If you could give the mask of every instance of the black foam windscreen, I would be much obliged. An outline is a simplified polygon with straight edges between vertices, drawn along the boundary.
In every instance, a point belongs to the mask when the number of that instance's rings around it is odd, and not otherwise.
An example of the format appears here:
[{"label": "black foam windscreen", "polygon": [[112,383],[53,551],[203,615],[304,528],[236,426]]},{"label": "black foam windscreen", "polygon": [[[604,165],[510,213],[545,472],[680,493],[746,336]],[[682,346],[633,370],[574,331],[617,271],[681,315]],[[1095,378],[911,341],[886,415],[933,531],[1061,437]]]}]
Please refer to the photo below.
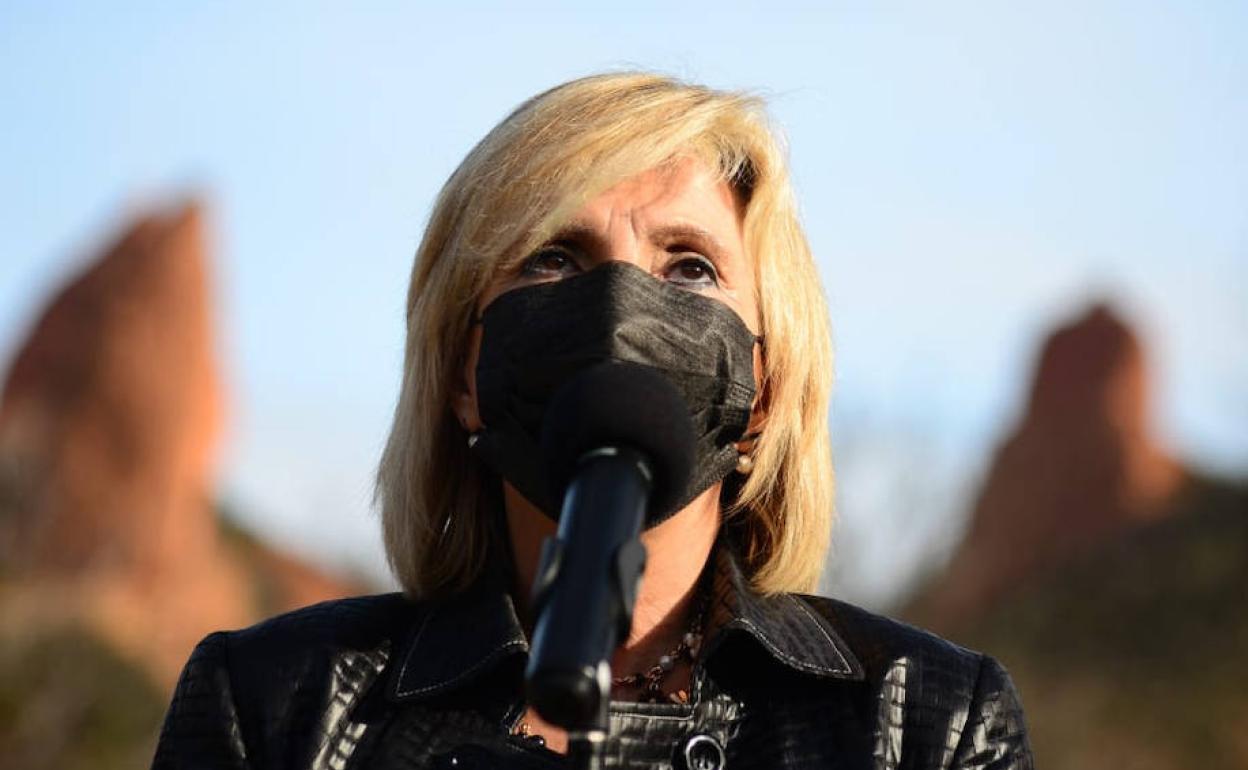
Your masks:
[{"label": "black foam windscreen", "polygon": [[548,405],[542,426],[541,446],[549,467],[550,489],[561,499],[580,459],[588,452],[605,447],[626,447],[641,452],[649,460],[655,477],[648,512],[670,508],[687,484],[694,464],[695,437],[688,406],[674,385],[654,369],[635,363],[612,361],[591,366],[561,386]]}]

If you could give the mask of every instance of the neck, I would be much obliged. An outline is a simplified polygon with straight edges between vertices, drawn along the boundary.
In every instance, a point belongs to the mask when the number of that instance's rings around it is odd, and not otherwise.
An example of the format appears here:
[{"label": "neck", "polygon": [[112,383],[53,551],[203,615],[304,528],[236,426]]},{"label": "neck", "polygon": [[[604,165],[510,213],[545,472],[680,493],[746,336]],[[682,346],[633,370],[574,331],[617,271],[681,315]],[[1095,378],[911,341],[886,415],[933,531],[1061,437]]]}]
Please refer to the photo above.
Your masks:
[{"label": "neck", "polygon": [[[639,585],[630,635],[617,649],[612,660],[613,671],[617,676],[647,669],[674,646],[686,632],[698,579],[708,559],[718,531],[720,514],[718,502],[721,485],[715,484],[662,524],[642,532],[641,540],[647,551],[646,568]],[[556,525],[506,483],[504,499],[516,570],[514,592],[525,625],[531,632],[534,621],[526,602],[538,567],[542,540],[555,533]]]}]

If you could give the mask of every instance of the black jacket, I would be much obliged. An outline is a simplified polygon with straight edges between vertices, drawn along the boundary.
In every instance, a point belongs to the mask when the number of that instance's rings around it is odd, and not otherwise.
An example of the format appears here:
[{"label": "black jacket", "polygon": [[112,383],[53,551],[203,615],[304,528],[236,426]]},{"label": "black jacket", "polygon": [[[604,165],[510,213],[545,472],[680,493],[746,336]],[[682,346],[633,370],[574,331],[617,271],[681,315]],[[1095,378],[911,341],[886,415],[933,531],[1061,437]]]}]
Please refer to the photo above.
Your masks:
[{"label": "black jacket", "polygon": [[[521,681],[528,644],[507,593],[482,587],[450,602],[414,603],[397,593],[321,603],[239,631],[210,634],[193,652],[173,697],[153,763],[158,770],[201,768],[560,768],[565,758],[510,733],[521,713]],[[761,597],[749,591],[732,556],[716,558],[707,641],[695,669],[690,705],[614,703],[608,767],[642,768],[914,768],[1032,768],[1020,703],[1005,671],[994,659],[956,646],[927,633],[831,599],[794,595]]]}]

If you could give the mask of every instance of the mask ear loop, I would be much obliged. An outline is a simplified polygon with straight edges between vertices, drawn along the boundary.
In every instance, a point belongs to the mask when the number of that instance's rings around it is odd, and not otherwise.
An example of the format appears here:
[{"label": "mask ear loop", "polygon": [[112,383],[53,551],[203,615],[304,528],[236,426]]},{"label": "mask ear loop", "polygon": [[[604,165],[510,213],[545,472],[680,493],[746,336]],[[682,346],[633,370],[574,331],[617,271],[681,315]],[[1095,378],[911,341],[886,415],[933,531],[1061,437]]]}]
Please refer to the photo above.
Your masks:
[{"label": "mask ear loop", "polygon": [[[466,441],[469,450],[472,450],[480,439],[484,428],[482,428],[475,432],[469,432],[467,425],[461,421],[460,426],[467,435]],[[469,319],[470,328],[483,325],[483,315],[475,310]],[[457,368],[462,369],[464,362],[462,357]]]},{"label": "mask ear loop", "polygon": [[[742,476],[747,476],[752,472],[754,465],[754,459],[752,453],[755,443],[762,434],[760,430],[744,434],[736,443],[739,445],[746,444],[747,448],[739,451],[734,471]],[[765,337],[761,335],[754,335],[754,343],[765,349]]]}]

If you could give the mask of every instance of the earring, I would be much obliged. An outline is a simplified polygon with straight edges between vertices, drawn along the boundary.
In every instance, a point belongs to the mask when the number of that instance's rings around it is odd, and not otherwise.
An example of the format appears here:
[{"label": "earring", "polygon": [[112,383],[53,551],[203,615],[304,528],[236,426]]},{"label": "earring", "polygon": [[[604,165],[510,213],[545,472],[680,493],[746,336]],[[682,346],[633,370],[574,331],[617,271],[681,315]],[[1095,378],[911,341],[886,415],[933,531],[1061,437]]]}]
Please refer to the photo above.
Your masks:
[{"label": "earring", "polygon": [[747,453],[743,452],[738,454],[735,468],[736,472],[746,476],[752,471],[754,463],[752,456]]},{"label": "earring", "polygon": [[467,444],[470,449],[472,449],[480,439],[480,432],[470,433],[467,439]]}]

